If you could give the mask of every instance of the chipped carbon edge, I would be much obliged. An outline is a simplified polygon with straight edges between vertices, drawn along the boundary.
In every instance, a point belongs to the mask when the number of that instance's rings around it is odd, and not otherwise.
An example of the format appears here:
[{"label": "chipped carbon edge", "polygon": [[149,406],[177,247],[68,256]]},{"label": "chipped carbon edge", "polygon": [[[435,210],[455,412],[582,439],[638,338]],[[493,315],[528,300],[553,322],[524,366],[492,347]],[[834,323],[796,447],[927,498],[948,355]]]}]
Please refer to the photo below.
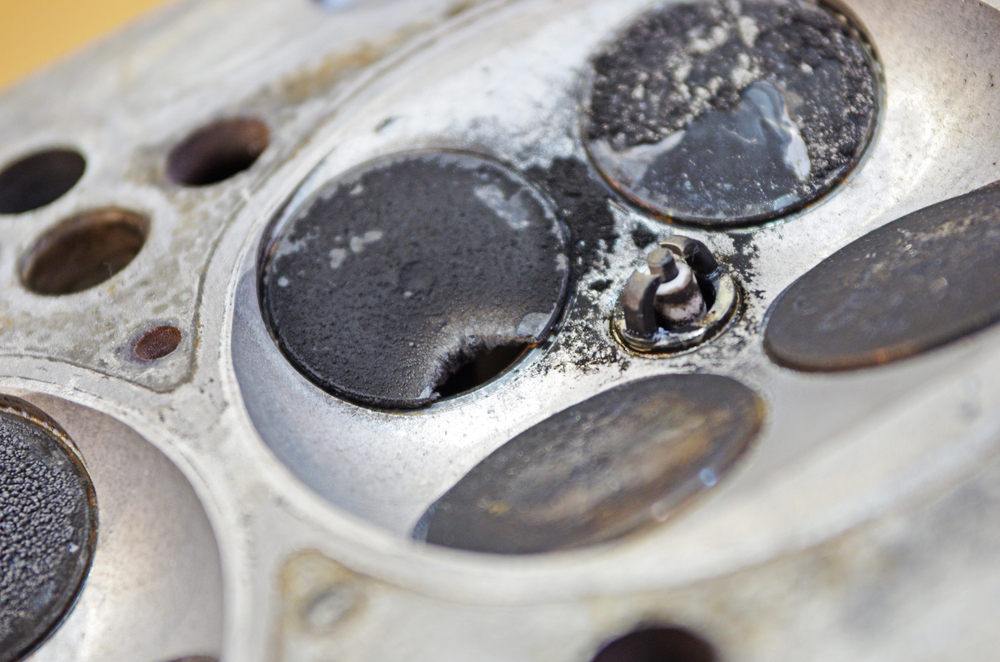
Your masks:
[{"label": "chipped carbon edge", "polygon": [[[292,214],[291,206],[300,195],[301,188],[293,191],[272,215],[272,220],[266,225],[257,249],[256,272],[256,294],[257,304],[269,336],[284,357],[301,374],[319,389],[356,406],[377,411],[413,415],[447,403],[461,404],[464,398],[473,396],[481,389],[500,382],[506,377],[539,358],[551,344],[552,336],[567,321],[580,274],[588,272],[593,265],[578,269],[573,231],[564,218],[555,196],[561,189],[551,181],[539,181],[536,169],[525,171],[485,150],[466,149],[452,145],[424,145],[417,148],[392,151],[354,164],[319,182],[312,182],[308,174],[303,181],[313,189]],[[435,387],[430,397],[418,402],[386,398],[374,400],[327,385],[309,371],[300,368],[290,359],[265,299],[266,290],[264,283],[267,269],[276,257],[279,243],[304,210],[321,197],[323,191],[333,182],[349,182],[378,167],[413,158],[449,155],[481,160],[521,180],[541,202],[547,218],[553,225],[569,263],[563,274],[560,294],[543,330],[536,334],[537,341],[527,345],[527,349],[510,365],[482,384],[462,393],[441,397]],[[463,345],[459,352],[442,360],[438,373],[448,372],[448,366],[460,359],[468,348]],[[589,163],[576,159],[563,159],[572,167],[589,168]],[[611,251],[615,238],[613,219],[608,211],[609,222],[601,225],[602,232],[610,228],[613,235]],[[588,253],[601,253],[596,245]],[[590,184],[600,186],[600,179]]]}]

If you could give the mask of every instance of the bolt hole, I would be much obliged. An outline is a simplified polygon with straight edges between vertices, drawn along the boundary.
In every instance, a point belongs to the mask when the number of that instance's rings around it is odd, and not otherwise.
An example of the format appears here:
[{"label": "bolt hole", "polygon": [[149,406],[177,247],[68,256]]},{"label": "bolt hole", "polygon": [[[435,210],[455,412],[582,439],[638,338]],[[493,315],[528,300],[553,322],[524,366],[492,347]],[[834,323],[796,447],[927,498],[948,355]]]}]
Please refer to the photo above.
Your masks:
[{"label": "bolt hole", "polygon": [[125,268],[142,249],[148,230],[148,221],[138,214],[114,208],[87,212],[71,218],[44,234],[22,260],[21,276],[26,287],[36,293],[46,295],[62,295],[80,292],[104,282]]},{"label": "bolt hole", "polygon": [[598,653],[592,662],[717,662],[717,657],[712,647],[704,640],[688,631],[676,628],[649,628],[636,631],[620,638],[608,644]]},{"label": "bolt hole", "polygon": [[217,121],[197,130],[170,151],[167,162],[167,175],[173,182],[186,186],[204,186],[218,183],[250,168],[260,156],[269,144],[269,129],[262,121],[250,118],[231,118]]},{"label": "bolt hole", "polygon": [[52,149],[27,156],[7,166],[0,174],[0,214],[19,214],[34,210],[54,202],[75,186],[86,170],[86,161],[80,153],[69,149]]},{"label": "bolt hole", "polygon": [[180,344],[183,336],[180,330],[172,326],[166,325],[153,328],[143,334],[134,347],[134,354],[143,361],[154,361],[162,358],[174,352]]},{"label": "bolt hole", "polygon": [[455,367],[449,371],[445,379],[436,389],[442,398],[453,397],[474,389],[492,380],[517,362],[531,346],[526,344],[488,346],[464,355],[455,363]]}]

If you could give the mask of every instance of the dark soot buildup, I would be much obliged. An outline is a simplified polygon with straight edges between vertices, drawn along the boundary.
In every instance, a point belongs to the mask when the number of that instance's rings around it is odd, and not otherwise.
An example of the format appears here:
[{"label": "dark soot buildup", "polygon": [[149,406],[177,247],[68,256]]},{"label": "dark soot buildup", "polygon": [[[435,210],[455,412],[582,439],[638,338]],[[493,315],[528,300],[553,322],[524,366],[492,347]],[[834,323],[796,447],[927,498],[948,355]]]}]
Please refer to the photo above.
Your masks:
[{"label": "dark soot buildup", "polygon": [[55,435],[36,423],[8,412],[0,412],[0,662],[11,662],[33,648],[62,618],[73,603],[90,565],[96,523],[91,501],[92,489],[83,469],[74,462]]},{"label": "dark soot buildup", "polygon": [[787,288],[774,303],[765,332],[765,347],[772,358],[782,365],[806,371],[835,371],[873,366],[914,355],[958,339],[1000,319],[1000,203],[1000,185],[995,184],[909,214],[875,230],[834,253]]},{"label": "dark soot buildup", "polygon": [[873,132],[877,113],[878,79],[868,47],[850,21],[825,6],[801,0],[745,0],[741,3],[705,0],[671,6],[643,16],[595,59],[586,128],[588,151],[606,178],[627,197],[658,215],[709,226],[735,226],[772,219],[800,208],[831,190],[857,164]]},{"label": "dark soot buildup", "polygon": [[[425,405],[441,397],[438,389],[469,364],[497,354],[498,347],[514,348],[501,354],[518,358],[524,348],[543,341],[560,313],[570,272],[562,229],[548,200],[522,177],[498,163],[476,155],[446,152],[404,154],[374,161],[331,182],[297,214],[276,240],[263,273],[263,298],[267,316],[281,348],[296,368],[328,392],[381,408],[411,408]],[[496,375],[496,366],[491,366],[486,378]],[[453,381],[444,391],[455,394]]]},{"label": "dark soot buildup", "polygon": [[569,230],[571,242],[569,252],[572,257],[574,273],[577,278],[602,265],[606,254],[612,252],[618,238],[614,217],[609,208],[609,202],[614,196],[586,163],[574,158],[556,158],[546,170],[537,166],[530,169],[527,173],[543,186],[545,190],[555,202],[560,217]]}]

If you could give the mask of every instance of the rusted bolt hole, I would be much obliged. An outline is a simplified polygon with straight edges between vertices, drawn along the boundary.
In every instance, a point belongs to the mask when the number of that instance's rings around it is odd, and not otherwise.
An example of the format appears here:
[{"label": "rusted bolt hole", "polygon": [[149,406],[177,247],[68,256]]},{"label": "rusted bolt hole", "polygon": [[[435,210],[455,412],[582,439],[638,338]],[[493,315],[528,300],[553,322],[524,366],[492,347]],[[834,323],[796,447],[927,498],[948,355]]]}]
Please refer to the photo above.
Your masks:
[{"label": "rusted bolt hole", "polygon": [[205,186],[223,181],[251,167],[269,145],[269,129],[261,120],[243,117],[218,120],[197,130],[172,149],[167,159],[167,175],[173,182],[186,186]]},{"label": "rusted bolt hole", "polygon": [[181,331],[175,327],[168,325],[153,328],[145,332],[134,345],[134,354],[143,361],[154,361],[165,357],[174,352],[181,343],[183,336]]},{"label": "rusted bolt hole", "polygon": [[717,662],[718,658],[711,646],[701,638],[685,630],[676,628],[648,628],[633,632],[609,643],[598,653],[592,662]]},{"label": "rusted bolt hole", "polygon": [[483,348],[457,360],[441,384],[436,389],[442,398],[453,397],[472,390],[492,380],[517,362],[531,346],[524,344],[517,344]]},{"label": "rusted bolt hole", "polygon": [[0,173],[0,214],[19,214],[34,210],[51,203],[63,196],[80,180],[86,168],[86,160],[79,152],[69,149],[52,149],[29,155],[6,166]]},{"label": "rusted bolt hole", "polygon": [[125,268],[136,256],[143,246],[148,232],[149,222],[144,217],[132,212],[114,208],[86,212],[70,218],[44,234],[22,259],[20,272],[24,286],[36,293],[46,295],[62,295],[80,292],[104,282]]}]

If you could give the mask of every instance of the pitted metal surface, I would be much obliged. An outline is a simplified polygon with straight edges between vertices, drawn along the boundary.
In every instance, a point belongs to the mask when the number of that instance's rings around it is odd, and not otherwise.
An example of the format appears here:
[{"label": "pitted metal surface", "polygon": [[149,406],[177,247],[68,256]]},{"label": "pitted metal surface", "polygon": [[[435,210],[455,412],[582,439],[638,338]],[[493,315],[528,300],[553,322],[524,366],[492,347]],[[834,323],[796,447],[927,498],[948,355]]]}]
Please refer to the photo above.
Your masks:
[{"label": "pitted metal surface", "polygon": [[0,402],[0,569],[0,660],[7,662],[20,659],[40,643],[66,614],[75,600],[90,566],[97,535],[97,513],[93,486],[70,441],[54,423],[35,417],[29,406],[21,406],[14,400],[5,397]]},{"label": "pitted metal surface", "polygon": [[[746,295],[739,317],[711,342],[685,353],[654,357],[630,353],[616,343],[610,324],[620,291],[651,248],[680,229],[608,186],[590,160],[582,127],[591,63],[647,15],[679,6],[642,0],[359,0],[350,4],[287,0],[183,1],[0,96],[0,165],[51,149],[77,150],[87,163],[82,177],[58,199],[31,211],[5,215],[0,255],[0,389],[40,406],[76,441],[101,505],[101,532],[89,575],[74,609],[30,659],[151,662],[206,656],[225,662],[444,660],[591,662],[607,644],[641,628],[673,628],[698,635],[725,662],[988,659],[996,649],[996,536],[984,525],[995,509],[1000,428],[1000,336],[997,325],[875,368],[830,373],[797,371],[774,363],[763,346],[768,312],[781,293],[843,247],[909,214],[997,181],[1000,25],[997,3],[954,0],[842,0],[837,5],[868,39],[885,78],[874,133],[858,164],[820,199],[781,220],[734,229],[685,228],[679,232],[705,244]],[[272,338],[260,305],[261,254],[272,235],[328,183],[386,155],[430,150],[481,154],[542,193],[567,231],[571,277],[563,312],[544,341],[504,374],[482,388],[405,413],[364,407],[324,391],[291,364]],[[413,540],[410,533],[427,509],[501,448],[554,415],[629,383],[704,376],[735,380],[760,397],[768,413],[751,448],[719,484],[667,521],[592,547],[516,556],[469,552]],[[56,296],[33,294],[21,280],[22,261],[45,233],[83,212],[122,208],[150,220],[144,245],[125,269],[86,291]],[[244,169],[211,185],[170,175],[170,153],[204,129],[231,118],[254,118],[267,127],[267,147]],[[170,328],[174,351],[146,361],[137,354],[138,340],[156,328]],[[758,3],[749,2],[718,5],[739,15]]]}]

